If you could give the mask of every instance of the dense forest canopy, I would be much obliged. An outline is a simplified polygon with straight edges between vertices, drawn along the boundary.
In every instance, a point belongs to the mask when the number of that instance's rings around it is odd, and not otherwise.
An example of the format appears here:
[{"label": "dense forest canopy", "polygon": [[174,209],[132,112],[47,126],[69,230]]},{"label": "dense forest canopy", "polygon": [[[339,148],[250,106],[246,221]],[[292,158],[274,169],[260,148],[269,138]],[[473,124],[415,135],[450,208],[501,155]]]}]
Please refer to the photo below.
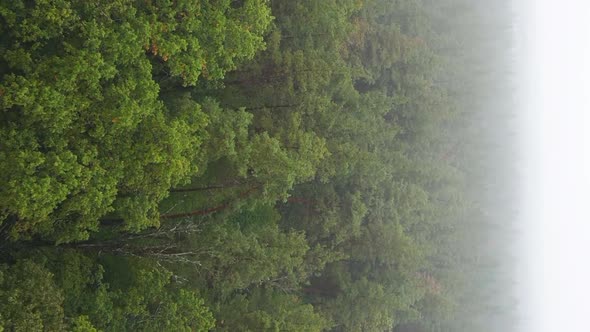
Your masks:
[{"label": "dense forest canopy", "polygon": [[509,196],[510,153],[494,142],[508,131],[511,105],[509,87],[510,10],[507,1],[431,0],[108,0],[94,1],[0,1],[0,251],[0,331],[434,331],[509,331],[514,324],[509,257],[513,197]]}]

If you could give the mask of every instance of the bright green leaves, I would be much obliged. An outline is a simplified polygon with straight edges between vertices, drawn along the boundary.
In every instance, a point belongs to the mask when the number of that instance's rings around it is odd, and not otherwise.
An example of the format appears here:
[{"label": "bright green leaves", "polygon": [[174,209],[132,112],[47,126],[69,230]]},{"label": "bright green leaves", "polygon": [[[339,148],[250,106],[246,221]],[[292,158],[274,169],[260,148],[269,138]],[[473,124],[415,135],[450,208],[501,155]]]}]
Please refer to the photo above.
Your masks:
[{"label": "bright green leaves", "polygon": [[99,332],[92,324],[89,320],[87,316],[83,315],[78,317],[73,321],[72,326],[72,332]]},{"label": "bright green leaves", "polygon": [[272,19],[266,0],[245,0],[239,7],[234,8],[231,0],[215,1],[208,0],[199,2],[191,1],[159,1],[155,4],[141,2],[138,6],[141,21],[147,23],[149,39],[145,45],[147,52],[164,63],[172,76],[180,77],[184,85],[194,85],[200,77],[211,80],[222,79],[226,71],[235,69],[240,61],[252,58],[258,50],[263,49],[265,45],[262,36],[266,31]]},{"label": "bright green leaves", "polygon": [[0,156],[0,207],[2,220],[17,221],[12,231],[14,239],[40,235],[62,243],[88,238],[88,231],[96,230],[100,218],[114,210],[125,219],[125,229],[136,231],[159,223],[158,203],[166,196],[169,188],[182,183],[197,172],[203,156],[199,151],[204,138],[207,119],[196,103],[166,112],[160,99],[157,79],[179,77],[184,85],[194,85],[200,76],[212,80],[223,78],[225,72],[236,68],[238,62],[250,58],[264,46],[262,36],[272,19],[266,1],[252,0],[234,8],[231,1],[213,2],[173,1],[144,2],[110,1],[103,3],[72,3],[67,1],[13,2],[1,5],[2,27],[1,59],[0,106],[2,110],[0,130],[1,149]]},{"label": "bright green leaves", "polygon": [[[207,123],[196,107],[191,111],[196,114],[175,118],[164,118],[162,103],[158,101],[158,86],[151,79],[149,62],[145,59],[118,71],[107,86],[101,86],[106,77],[90,70],[78,71],[74,68],[93,68],[89,63],[71,64],[59,73],[67,84],[52,84],[50,79],[32,86],[23,77],[12,82],[23,82],[19,86],[11,85],[3,104],[5,121],[0,130],[5,145],[2,166],[11,166],[13,172],[3,172],[4,182],[10,185],[0,190],[8,214],[21,219],[15,228],[16,233],[41,234],[62,242],[88,238],[87,230],[95,230],[99,218],[113,209],[112,204],[120,194],[150,192],[150,195],[141,197],[128,220],[131,229],[138,229],[155,223],[144,221],[150,206],[154,210],[169,188],[194,172],[193,159],[187,151],[195,151],[200,143],[198,132]],[[32,76],[47,77],[43,63]],[[19,202],[11,202],[9,197],[20,197]],[[27,128],[19,133],[15,128]],[[49,57],[47,66],[53,61]]]},{"label": "bright green leaves", "polygon": [[174,303],[166,308],[168,310],[162,316],[170,319],[170,321],[166,321],[166,326],[163,326],[164,329],[168,327],[181,331],[191,332],[195,331],[200,332],[207,332],[215,327],[215,321],[212,314],[204,304],[204,301],[193,292],[187,290],[179,289],[173,298]]},{"label": "bright green leaves", "polygon": [[[141,122],[136,130],[126,142],[121,142],[121,151],[125,151],[124,160],[120,160],[124,174],[120,187],[120,196],[115,203],[117,210],[125,219],[127,229],[136,231],[149,226],[157,226],[159,222],[158,202],[167,196],[169,188],[184,182],[193,174],[197,172],[198,151],[201,144],[202,131],[206,124],[206,116],[199,111],[198,104],[191,109],[178,109],[170,120],[166,120],[162,113],[146,119]],[[124,162],[129,159],[134,160],[135,163]]]}]

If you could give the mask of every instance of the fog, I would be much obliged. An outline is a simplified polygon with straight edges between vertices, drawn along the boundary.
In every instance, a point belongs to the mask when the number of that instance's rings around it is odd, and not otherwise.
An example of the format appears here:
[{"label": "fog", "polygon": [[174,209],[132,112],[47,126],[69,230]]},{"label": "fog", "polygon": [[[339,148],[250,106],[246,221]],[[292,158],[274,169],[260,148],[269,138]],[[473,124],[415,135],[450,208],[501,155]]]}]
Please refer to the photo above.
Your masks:
[{"label": "fog", "polygon": [[521,128],[520,164],[522,203],[519,227],[523,236],[518,277],[521,294],[522,331],[548,332],[553,331],[588,331],[587,320],[590,309],[586,302],[590,291],[590,266],[585,254],[590,251],[590,220],[588,188],[590,181],[590,137],[589,128],[590,92],[588,59],[590,55],[590,3],[580,0],[557,1],[545,0],[515,2],[516,16],[515,24],[518,83],[518,111]]}]

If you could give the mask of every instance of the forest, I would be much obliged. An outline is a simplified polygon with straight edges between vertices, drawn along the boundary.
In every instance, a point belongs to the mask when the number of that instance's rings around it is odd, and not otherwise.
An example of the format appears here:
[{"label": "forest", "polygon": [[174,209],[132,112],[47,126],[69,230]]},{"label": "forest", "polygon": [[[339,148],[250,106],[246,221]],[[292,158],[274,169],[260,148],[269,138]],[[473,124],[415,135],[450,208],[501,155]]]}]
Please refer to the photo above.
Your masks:
[{"label": "forest", "polygon": [[510,56],[510,1],[435,0],[0,0],[0,331],[203,331],[464,332],[509,331],[515,322],[510,248],[512,243],[511,148],[499,142],[511,135]]}]

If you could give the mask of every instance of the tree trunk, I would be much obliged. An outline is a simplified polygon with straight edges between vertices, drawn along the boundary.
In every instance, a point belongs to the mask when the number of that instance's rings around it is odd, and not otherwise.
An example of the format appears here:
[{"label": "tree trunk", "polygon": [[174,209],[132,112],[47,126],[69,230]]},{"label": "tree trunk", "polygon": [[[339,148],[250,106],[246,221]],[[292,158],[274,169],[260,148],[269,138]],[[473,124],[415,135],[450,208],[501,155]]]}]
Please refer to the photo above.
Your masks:
[{"label": "tree trunk", "polygon": [[[196,216],[201,216],[206,215],[220,211],[226,209],[231,204],[225,203],[220,205],[210,208],[180,213],[168,214],[164,214],[160,215],[160,219],[175,219]],[[261,186],[254,186],[247,190],[241,193],[237,198],[243,198],[249,195]]]},{"label": "tree trunk", "polygon": [[205,190],[221,189],[233,187],[237,187],[245,184],[246,183],[237,182],[233,182],[235,183],[230,183],[215,185],[211,185],[202,187],[182,188],[171,188],[168,192],[175,193],[188,192],[207,191]]}]

